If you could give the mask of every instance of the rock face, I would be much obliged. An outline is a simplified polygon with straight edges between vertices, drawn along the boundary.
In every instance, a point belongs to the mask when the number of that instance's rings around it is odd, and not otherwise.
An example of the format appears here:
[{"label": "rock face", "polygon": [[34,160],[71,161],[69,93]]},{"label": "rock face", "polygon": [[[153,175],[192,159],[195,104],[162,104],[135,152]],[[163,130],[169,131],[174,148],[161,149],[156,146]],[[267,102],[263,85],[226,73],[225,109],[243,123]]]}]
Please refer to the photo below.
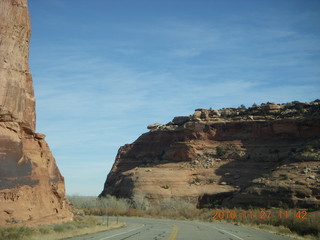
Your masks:
[{"label": "rock face", "polygon": [[44,138],[45,134],[35,133],[35,103],[32,80],[28,63],[30,32],[30,23],[27,5],[27,0],[0,0],[0,7],[0,225],[22,222],[31,223],[38,223],[55,222],[73,218],[65,198],[64,180],[57,167],[54,159]]},{"label": "rock face", "polygon": [[103,191],[99,196],[112,195],[119,197],[131,197],[135,195],[143,196],[154,202],[168,198],[180,198],[190,201],[199,207],[212,206],[258,206],[269,207],[274,206],[287,207],[316,207],[320,205],[320,106],[319,101],[308,103],[295,102],[288,104],[263,104],[259,106],[223,109],[219,110],[197,109],[193,115],[186,117],[175,117],[172,122],[154,129],[138,138],[134,143],[126,145],[120,148],[112,169],[107,178]]}]

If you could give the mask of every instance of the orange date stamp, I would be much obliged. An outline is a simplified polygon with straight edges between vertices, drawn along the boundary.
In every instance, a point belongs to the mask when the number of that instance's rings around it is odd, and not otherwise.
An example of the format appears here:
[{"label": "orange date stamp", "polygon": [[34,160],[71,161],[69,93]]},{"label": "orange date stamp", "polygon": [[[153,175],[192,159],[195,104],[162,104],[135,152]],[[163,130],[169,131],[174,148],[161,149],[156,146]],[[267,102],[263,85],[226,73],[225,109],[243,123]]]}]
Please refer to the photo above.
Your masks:
[{"label": "orange date stamp", "polygon": [[266,210],[255,211],[245,210],[240,211],[230,210],[213,210],[213,214],[212,219],[220,220],[225,219],[264,219],[277,218],[282,219],[295,218],[303,220],[309,219],[308,218],[311,213],[305,210],[299,210],[292,212],[293,211],[277,210],[278,211]]}]

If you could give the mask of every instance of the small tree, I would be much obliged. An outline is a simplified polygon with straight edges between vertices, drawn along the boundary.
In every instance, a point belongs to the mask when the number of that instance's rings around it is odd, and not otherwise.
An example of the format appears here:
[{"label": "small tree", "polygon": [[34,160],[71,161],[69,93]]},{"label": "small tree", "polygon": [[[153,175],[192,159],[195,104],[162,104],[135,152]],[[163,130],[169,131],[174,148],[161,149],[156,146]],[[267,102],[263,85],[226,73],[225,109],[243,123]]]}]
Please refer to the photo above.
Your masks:
[{"label": "small tree", "polygon": [[243,104],[241,104],[239,108],[242,109],[246,109],[246,106]]}]

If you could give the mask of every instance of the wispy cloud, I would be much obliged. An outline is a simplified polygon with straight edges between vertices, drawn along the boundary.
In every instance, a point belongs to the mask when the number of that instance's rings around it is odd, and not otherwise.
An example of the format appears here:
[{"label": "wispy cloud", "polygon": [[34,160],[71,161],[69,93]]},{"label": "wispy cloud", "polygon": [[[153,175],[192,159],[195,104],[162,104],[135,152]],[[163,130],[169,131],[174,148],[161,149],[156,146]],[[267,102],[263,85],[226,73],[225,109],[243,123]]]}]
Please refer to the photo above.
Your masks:
[{"label": "wispy cloud", "polygon": [[[32,41],[31,58],[31,69],[34,79],[37,102],[38,130],[47,134],[47,138],[63,174],[66,178],[68,188],[81,192],[81,187],[78,183],[86,170],[93,164],[86,181],[99,182],[104,180],[108,171],[112,164],[119,146],[133,141],[146,130],[147,125],[156,122],[168,123],[174,116],[192,114],[194,109],[201,107],[214,108],[231,107],[266,102],[310,101],[319,98],[320,86],[320,37],[319,32],[307,30],[313,28],[315,15],[298,14],[294,16],[282,13],[274,16],[250,12],[250,18],[235,14],[213,18],[209,21],[200,18],[196,20],[183,19],[175,16],[154,18],[151,22],[142,21],[137,24],[129,24],[125,21],[103,22],[80,21],[77,17],[70,22],[72,34],[63,29],[63,22],[69,15],[57,19],[52,13],[48,15],[50,26],[61,27],[56,34],[62,34],[64,30],[66,35],[52,36],[50,31],[40,34],[40,28],[34,35],[43,37]],[[65,1],[58,1],[56,8],[61,10],[69,6]],[[47,14],[39,12],[41,19]],[[100,193],[96,188],[93,192]],[[100,18],[106,15],[101,13]]]}]

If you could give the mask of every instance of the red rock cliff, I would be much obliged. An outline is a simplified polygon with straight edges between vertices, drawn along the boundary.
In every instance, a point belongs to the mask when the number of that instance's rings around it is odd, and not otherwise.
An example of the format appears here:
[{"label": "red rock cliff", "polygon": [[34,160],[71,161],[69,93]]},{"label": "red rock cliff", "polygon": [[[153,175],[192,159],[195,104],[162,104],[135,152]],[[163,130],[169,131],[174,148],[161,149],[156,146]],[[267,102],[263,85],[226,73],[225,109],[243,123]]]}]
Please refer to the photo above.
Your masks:
[{"label": "red rock cliff", "polygon": [[0,7],[0,224],[9,224],[21,222],[37,223],[54,222],[71,219],[72,215],[66,202],[64,180],[57,167],[43,134],[35,133],[35,103],[32,80],[28,64],[30,33],[30,23],[27,0],[0,0]]},{"label": "red rock cliff", "polygon": [[150,132],[143,134],[134,143],[126,145],[120,148],[112,169],[107,178],[103,191],[100,196],[113,195],[120,197],[131,197],[135,195],[143,196],[154,202],[169,198],[180,198],[190,201],[200,207],[209,206],[249,206],[316,207],[320,205],[320,104],[317,102],[305,103],[294,102],[290,104],[265,104],[248,108],[233,108],[218,110],[197,109],[192,116],[176,117],[169,123],[165,125],[157,124],[149,125]]}]

